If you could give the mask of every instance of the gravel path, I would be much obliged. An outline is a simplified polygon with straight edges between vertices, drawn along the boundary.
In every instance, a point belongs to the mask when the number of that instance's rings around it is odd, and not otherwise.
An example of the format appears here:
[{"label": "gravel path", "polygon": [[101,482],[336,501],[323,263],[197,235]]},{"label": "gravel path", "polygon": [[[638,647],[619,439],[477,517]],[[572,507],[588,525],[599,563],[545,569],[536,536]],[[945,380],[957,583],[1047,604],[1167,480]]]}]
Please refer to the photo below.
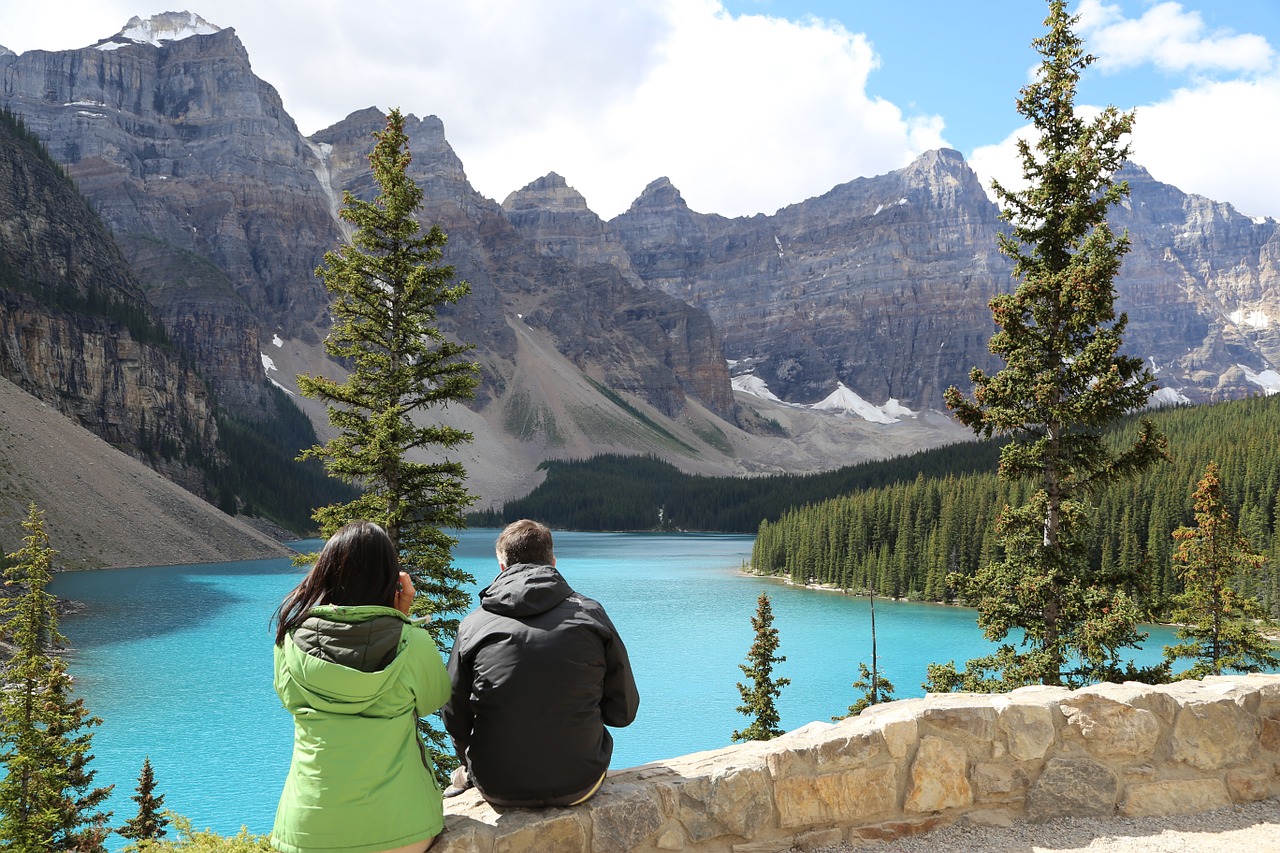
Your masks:
[{"label": "gravel path", "polygon": [[1280,799],[1273,799],[1200,814],[1150,818],[1060,819],[1038,824],[1020,824],[1010,827],[965,826],[957,824],[911,838],[837,845],[810,853],[1078,853],[1084,851],[1115,853],[1280,853]]}]

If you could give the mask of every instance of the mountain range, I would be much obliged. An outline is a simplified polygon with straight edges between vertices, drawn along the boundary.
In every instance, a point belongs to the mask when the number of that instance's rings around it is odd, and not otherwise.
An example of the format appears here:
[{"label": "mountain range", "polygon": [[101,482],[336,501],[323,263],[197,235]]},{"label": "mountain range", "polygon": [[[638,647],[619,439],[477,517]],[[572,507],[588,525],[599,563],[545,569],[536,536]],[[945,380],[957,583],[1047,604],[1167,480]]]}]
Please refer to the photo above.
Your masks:
[{"label": "mountain range", "polygon": [[[474,191],[438,117],[408,117],[412,175],[424,190],[423,225],[439,224],[449,236],[446,257],[472,294],[440,317],[446,332],[474,345],[482,381],[474,402],[429,414],[472,430],[477,440],[462,454],[483,507],[522,494],[538,482],[540,461],[612,452],[651,453],[695,473],[732,474],[816,470],[953,441],[969,435],[941,411],[946,386],[967,387],[970,367],[992,368],[990,298],[1013,287],[1011,264],[995,248],[1000,213],[958,151],[929,151],[894,173],[857,179],[768,215],[731,218],[691,211],[669,180],[659,177],[619,216],[604,222],[561,175],[546,174],[498,202]],[[345,192],[370,199],[375,189],[365,159],[386,116],[372,107],[303,137],[271,85],[257,77],[236,34],[185,12],[131,20],[119,33],[79,50],[0,52],[0,106],[21,120],[105,226],[82,281],[66,263],[42,266],[58,275],[6,277],[0,373],[129,454],[153,425],[187,446],[210,440],[205,405],[258,417],[271,408],[271,382],[293,393],[295,373],[341,370],[324,356],[328,297],[314,270],[349,235],[337,215]],[[1181,192],[1131,163],[1123,172],[1131,194],[1110,216],[1113,227],[1128,230],[1132,247],[1117,281],[1117,306],[1130,316],[1125,348],[1151,365],[1164,402],[1204,402],[1280,389],[1280,237],[1275,220],[1245,218],[1228,204]],[[90,286],[164,331],[172,366],[164,381],[123,367],[139,360],[103,344],[98,362],[67,335],[30,331],[60,314],[33,293]],[[16,183],[0,183],[0,257],[34,234],[95,218],[68,207],[37,216]],[[42,248],[48,258],[69,257],[90,238],[76,235]],[[0,137],[14,162],[39,161],[17,142]],[[294,397],[324,435],[325,415],[310,401]],[[163,472],[200,491],[181,464]],[[117,391],[104,391],[95,377],[118,375]]]}]

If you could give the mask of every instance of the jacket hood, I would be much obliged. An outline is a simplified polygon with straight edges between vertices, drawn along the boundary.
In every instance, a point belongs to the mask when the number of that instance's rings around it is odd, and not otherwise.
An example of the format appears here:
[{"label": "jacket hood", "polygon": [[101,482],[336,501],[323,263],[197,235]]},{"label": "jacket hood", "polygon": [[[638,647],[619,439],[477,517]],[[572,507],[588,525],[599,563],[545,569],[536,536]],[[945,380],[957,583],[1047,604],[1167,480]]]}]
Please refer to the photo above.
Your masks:
[{"label": "jacket hood", "polygon": [[574,591],[553,565],[517,564],[502,571],[494,581],[480,593],[481,608],[496,614],[518,618],[525,618],[546,612],[565,600]]},{"label": "jacket hood", "polygon": [[337,713],[360,713],[395,685],[401,669],[401,659],[398,653],[404,644],[403,631],[409,620],[393,608],[374,606],[345,607],[335,606],[320,606],[312,609],[309,616],[286,640],[282,649],[285,664],[297,685],[307,694],[312,707]]}]

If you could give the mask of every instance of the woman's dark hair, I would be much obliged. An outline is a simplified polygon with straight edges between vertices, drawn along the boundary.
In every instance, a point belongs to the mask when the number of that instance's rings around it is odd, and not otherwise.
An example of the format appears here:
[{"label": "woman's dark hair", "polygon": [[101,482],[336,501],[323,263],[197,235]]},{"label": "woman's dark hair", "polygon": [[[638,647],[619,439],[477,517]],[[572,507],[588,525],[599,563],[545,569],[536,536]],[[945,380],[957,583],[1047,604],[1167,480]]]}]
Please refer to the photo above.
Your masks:
[{"label": "woman's dark hair", "polygon": [[398,586],[400,569],[397,551],[387,533],[376,524],[365,520],[346,524],[326,542],[315,564],[307,575],[285,598],[275,613],[276,645],[282,645],[286,636],[305,620],[311,608],[319,604],[393,606]]}]

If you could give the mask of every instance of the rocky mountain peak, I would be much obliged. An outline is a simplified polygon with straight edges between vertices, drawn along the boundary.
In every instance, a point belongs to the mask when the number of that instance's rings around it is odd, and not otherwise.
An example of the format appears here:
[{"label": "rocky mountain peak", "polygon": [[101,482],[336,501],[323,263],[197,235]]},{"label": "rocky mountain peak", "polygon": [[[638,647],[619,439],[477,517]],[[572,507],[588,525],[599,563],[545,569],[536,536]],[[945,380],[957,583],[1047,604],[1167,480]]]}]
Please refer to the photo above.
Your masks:
[{"label": "rocky mountain peak", "polygon": [[633,202],[627,213],[667,211],[688,212],[689,208],[679,191],[666,176],[657,179],[648,184],[637,199]]},{"label": "rocky mountain peak", "polygon": [[520,189],[509,194],[502,206],[508,212],[519,210],[538,209],[559,212],[590,212],[586,199],[575,189],[569,186],[562,176],[553,171]]},{"label": "rocky mountain peak", "polygon": [[107,50],[131,43],[138,44],[150,44],[159,48],[166,42],[179,41],[196,35],[210,35],[221,32],[222,28],[207,21],[197,14],[188,11],[159,13],[145,20],[137,16],[132,17],[116,35],[97,43],[92,47]]}]

